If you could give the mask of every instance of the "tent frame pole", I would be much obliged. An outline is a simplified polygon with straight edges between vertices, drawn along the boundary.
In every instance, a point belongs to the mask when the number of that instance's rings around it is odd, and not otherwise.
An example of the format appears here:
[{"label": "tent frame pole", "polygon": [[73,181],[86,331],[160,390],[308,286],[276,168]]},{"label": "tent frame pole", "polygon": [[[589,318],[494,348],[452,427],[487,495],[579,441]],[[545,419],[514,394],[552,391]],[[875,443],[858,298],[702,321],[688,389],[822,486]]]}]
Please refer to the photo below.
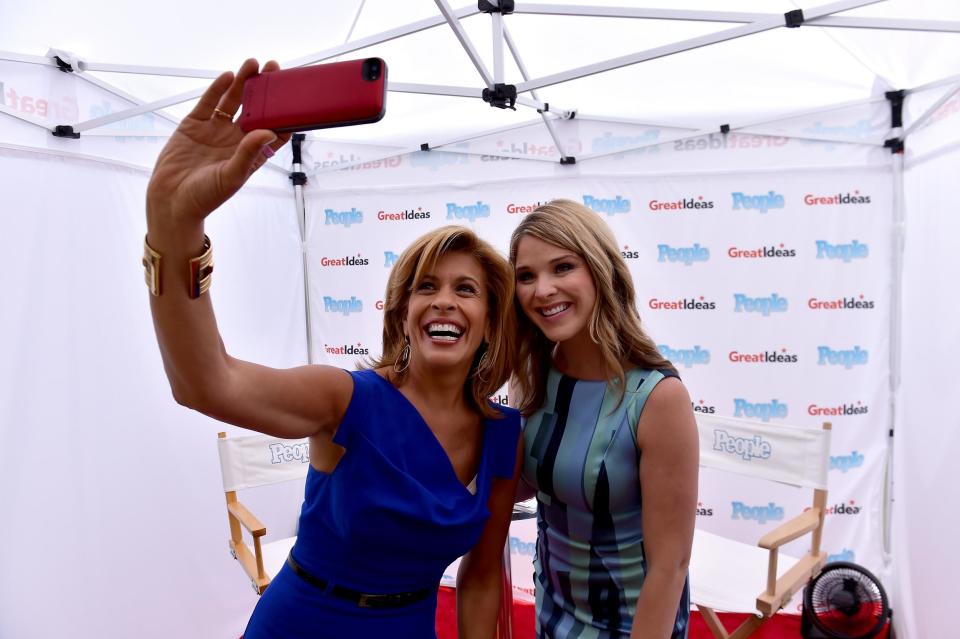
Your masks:
[{"label": "tent frame pole", "polygon": [[[910,124],[910,126],[904,129],[900,137],[905,138],[920,127],[928,120],[947,102],[960,92],[960,83],[956,87],[946,93],[931,106],[920,116]],[[911,91],[910,93],[914,93],[917,91]]]},{"label": "tent frame pole", "polygon": [[[513,59],[525,82],[530,77],[525,64],[520,56],[515,42],[505,24],[502,30],[502,36],[505,41]],[[562,158],[569,156],[560,138],[547,113],[549,109],[547,105],[544,105],[538,109],[543,122]],[[573,117],[574,112],[570,111],[563,111],[561,116],[564,120]],[[530,92],[532,97],[538,102],[540,102],[537,92],[534,90]]]},{"label": "tent frame pole", "polygon": [[[889,412],[884,484],[881,537],[881,548],[885,565],[891,561],[891,542],[893,499],[894,440],[896,423],[896,414],[901,383],[902,368],[903,279],[906,224],[904,154],[903,150],[891,153],[891,165],[893,196],[891,240],[891,286],[889,376]],[[903,101],[902,96],[895,102],[891,96],[891,137],[903,140],[906,134],[902,126],[902,109]]]},{"label": "tent frame pole", "polygon": [[300,236],[300,249],[302,262],[304,295],[305,321],[305,331],[307,347],[307,364],[313,364],[313,346],[311,312],[311,305],[308,262],[308,252],[306,218],[306,211],[303,186],[308,182],[306,176],[302,169],[302,143],[305,139],[305,134],[298,133],[293,136],[291,141],[292,157],[292,171],[289,175],[293,186],[294,200]]},{"label": "tent frame pole", "polygon": [[[661,46],[597,63],[587,65],[518,84],[516,88],[518,93],[524,92],[608,71],[710,45],[786,26],[784,15],[774,15],[751,23]],[[804,10],[805,19],[812,19],[851,9],[878,3],[886,0],[842,0],[836,2]]]},{"label": "tent frame pole", "polygon": [[[524,4],[515,9],[515,14],[623,18],[702,22],[737,23],[751,23],[773,17],[779,14],[766,13],[636,8],[604,6],[591,6],[564,4]],[[960,22],[931,20],[825,16],[817,18],[808,18],[805,24],[818,27],[847,28],[941,32],[960,32]]]},{"label": "tent frame pole", "polygon": [[493,78],[459,21],[455,13],[450,7],[446,0],[435,0],[436,5],[447,22],[478,72],[487,88],[493,88]]}]

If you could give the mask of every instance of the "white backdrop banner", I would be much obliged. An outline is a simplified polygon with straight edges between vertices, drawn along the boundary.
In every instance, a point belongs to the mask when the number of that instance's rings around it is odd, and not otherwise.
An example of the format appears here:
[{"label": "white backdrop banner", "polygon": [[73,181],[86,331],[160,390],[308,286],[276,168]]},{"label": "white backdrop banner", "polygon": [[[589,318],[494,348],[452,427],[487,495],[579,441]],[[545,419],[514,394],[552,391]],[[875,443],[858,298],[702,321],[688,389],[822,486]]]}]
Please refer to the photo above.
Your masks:
[{"label": "white backdrop banner", "polygon": [[[876,569],[882,563],[881,534],[890,396],[888,387],[892,192],[886,167],[645,177],[626,176],[547,178],[469,184],[470,166],[435,173],[439,183],[431,186],[339,190],[308,189],[308,266],[315,361],[351,368],[362,358],[380,354],[382,303],[388,270],[411,239],[444,224],[466,224],[505,252],[515,224],[540,203],[559,197],[571,198],[593,209],[613,228],[635,279],[641,317],[663,354],[677,365],[699,413],[816,426],[827,420],[834,424],[829,483],[830,499],[823,545],[833,559],[851,560]],[[704,469],[701,482],[698,527],[753,544],[763,533],[809,506],[809,493],[762,485]],[[515,564],[529,576],[533,528],[512,533]],[[784,550],[799,555],[805,548]]]}]

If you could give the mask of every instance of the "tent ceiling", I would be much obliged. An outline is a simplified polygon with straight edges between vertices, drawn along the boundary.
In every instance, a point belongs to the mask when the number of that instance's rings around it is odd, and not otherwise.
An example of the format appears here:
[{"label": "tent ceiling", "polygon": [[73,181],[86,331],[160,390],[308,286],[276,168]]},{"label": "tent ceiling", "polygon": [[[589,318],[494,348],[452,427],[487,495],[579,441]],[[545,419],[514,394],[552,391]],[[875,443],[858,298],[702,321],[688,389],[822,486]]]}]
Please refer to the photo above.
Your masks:
[{"label": "tent ceiling", "polygon": [[[909,88],[960,73],[960,34],[804,26],[799,29],[777,29],[538,89],[539,100],[586,114],[712,128],[723,122],[738,123],[874,96],[892,88]],[[289,61],[440,14],[434,0],[361,0],[285,5],[283,16],[265,16],[262,3],[240,0],[229,6],[171,0],[145,14],[143,8],[97,0],[83,4],[82,13],[70,5],[47,1],[0,9],[0,23],[7,26],[0,49],[41,56],[50,47],[70,50],[89,62],[205,69],[233,68],[246,56]],[[524,7],[545,6],[545,2],[519,0],[517,13],[503,19],[531,77],[536,78],[736,27],[729,23],[522,14]],[[380,124],[323,133],[328,138],[372,140],[403,146],[534,120],[537,112],[523,107],[516,113],[492,109],[476,99],[390,93],[387,117]],[[448,25],[442,25],[350,53],[345,58],[377,54],[388,60],[391,82],[482,88],[484,83]],[[845,12],[841,16],[960,22],[960,5],[952,0],[890,0]],[[642,3],[643,8],[778,14],[797,8],[809,9],[826,4],[826,0],[655,0]],[[205,85],[207,80],[91,72],[147,102]],[[492,69],[491,18],[480,13],[461,22],[488,69]],[[506,51],[506,81],[517,84],[524,79]],[[640,3],[580,1],[577,5],[635,7]],[[169,109],[183,115],[189,104]],[[453,8],[476,6],[454,1]]]}]

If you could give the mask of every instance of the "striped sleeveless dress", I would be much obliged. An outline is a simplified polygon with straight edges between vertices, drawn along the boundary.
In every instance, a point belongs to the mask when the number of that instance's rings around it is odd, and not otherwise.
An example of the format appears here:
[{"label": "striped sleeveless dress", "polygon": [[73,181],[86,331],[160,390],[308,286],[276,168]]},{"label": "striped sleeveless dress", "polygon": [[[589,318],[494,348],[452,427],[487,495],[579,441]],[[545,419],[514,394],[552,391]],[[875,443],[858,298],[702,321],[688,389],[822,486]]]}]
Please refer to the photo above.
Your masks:
[{"label": "striped sleeveless dress", "polygon": [[[536,633],[540,639],[600,639],[628,637],[646,570],[643,542],[636,428],[645,401],[657,383],[674,372],[633,369],[627,373],[627,391],[621,404],[616,388],[604,381],[577,380],[550,368],[544,406],[527,419],[524,431],[524,455],[523,478],[538,491],[538,537],[534,561],[536,601]],[[685,639],[690,606],[688,582],[681,596],[671,639]]]}]

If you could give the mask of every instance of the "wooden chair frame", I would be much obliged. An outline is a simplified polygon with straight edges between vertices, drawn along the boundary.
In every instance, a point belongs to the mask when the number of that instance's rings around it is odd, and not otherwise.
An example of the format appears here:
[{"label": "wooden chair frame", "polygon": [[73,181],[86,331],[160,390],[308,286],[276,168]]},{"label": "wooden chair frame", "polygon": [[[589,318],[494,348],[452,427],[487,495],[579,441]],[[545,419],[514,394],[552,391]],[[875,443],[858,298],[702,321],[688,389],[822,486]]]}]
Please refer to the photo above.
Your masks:
[{"label": "wooden chair frame", "polygon": [[[769,551],[768,567],[766,588],[756,598],[756,608],[759,614],[751,615],[732,632],[728,632],[713,609],[694,602],[708,627],[716,639],[744,639],[751,635],[787,604],[798,590],[819,574],[826,562],[827,553],[821,550],[821,544],[827,497],[827,489],[815,489],[811,508],[764,535],[757,543],[759,547]],[[811,547],[791,568],[778,579],[777,575],[779,548],[784,545],[807,534],[811,534]],[[821,427],[828,432],[833,426],[826,421]]]},{"label": "wooden chair frame", "polygon": [[[252,461],[252,467],[259,473],[251,484],[236,483],[236,475],[231,475],[231,481],[224,480],[224,490],[230,535],[228,542],[230,553],[239,563],[248,577],[255,592],[260,596],[270,584],[272,570],[276,569],[275,563],[279,560],[279,552],[268,551],[272,544],[277,543],[276,549],[286,553],[288,540],[291,545],[293,537],[264,544],[262,540],[267,533],[267,527],[238,499],[237,490],[226,490],[233,487],[242,488],[246,485],[252,487],[287,481],[301,477],[306,472],[296,468],[277,468],[276,474],[271,466],[267,471],[269,476],[277,475],[273,479],[264,481],[263,467],[258,466],[258,461]],[[277,442],[289,441],[256,435],[243,437],[249,442],[253,439],[255,447]],[[218,440],[226,440],[226,433],[222,432],[218,433]],[[244,529],[252,540],[249,545],[245,541]],[[221,449],[221,464],[224,465],[223,452]],[[243,459],[247,453],[239,453]],[[243,449],[247,444],[239,444]]]}]

